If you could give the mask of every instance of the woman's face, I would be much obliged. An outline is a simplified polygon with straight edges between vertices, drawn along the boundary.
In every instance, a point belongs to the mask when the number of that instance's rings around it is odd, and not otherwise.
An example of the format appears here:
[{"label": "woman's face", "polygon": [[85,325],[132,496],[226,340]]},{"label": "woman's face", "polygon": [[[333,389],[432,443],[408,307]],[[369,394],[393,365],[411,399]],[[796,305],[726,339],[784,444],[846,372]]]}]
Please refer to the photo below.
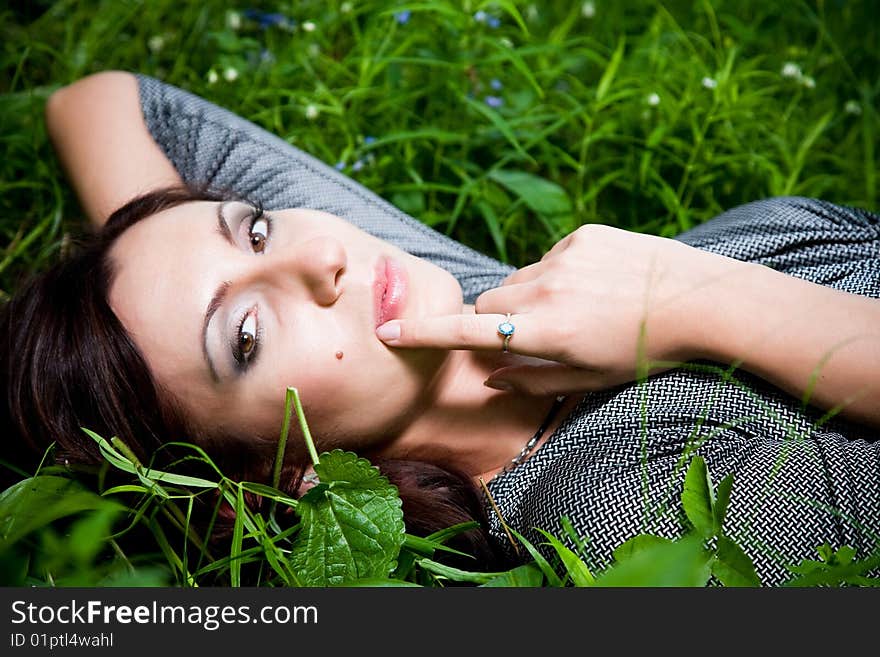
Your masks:
[{"label": "woman's face", "polygon": [[322,449],[338,446],[355,449],[376,445],[400,432],[431,399],[431,384],[449,352],[434,350],[392,350],[375,337],[377,296],[381,302],[387,272],[400,271],[397,279],[404,289],[395,318],[460,313],[463,301],[461,287],[449,272],[372,236],[344,220],[324,212],[302,209],[267,212],[261,218],[252,206],[238,202],[187,202],[138,222],[122,234],[110,252],[118,272],[111,289],[110,304],[142,352],[157,382],[172,394],[201,429],[277,440],[283,419],[286,387],[297,387],[312,434]]}]

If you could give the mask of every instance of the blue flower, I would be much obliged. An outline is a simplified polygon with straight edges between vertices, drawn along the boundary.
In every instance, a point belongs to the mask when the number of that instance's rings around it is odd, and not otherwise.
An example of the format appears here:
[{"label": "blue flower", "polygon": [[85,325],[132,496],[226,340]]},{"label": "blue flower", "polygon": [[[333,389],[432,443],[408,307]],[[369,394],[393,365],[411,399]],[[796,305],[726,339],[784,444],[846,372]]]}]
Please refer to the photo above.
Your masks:
[{"label": "blue flower", "polygon": [[361,160],[359,159],[354,162],[352,166],[352,170],[356,172],[362,169],[365,163]]},{"label": "blue flower", "polygon": [[336,163],[334,168],[339,171],[343,170],[345,166],[345,162],[341,160]]},{"label": "blue flower", "polygon": [[283,14],[279,13],[268,13],[253,9],[245,9],[243,12],[244,17],[257,22],[262,29],[266,29],[272,26],[277,26],[287,28],[294,27],[294,22]]},{"label": "blue flower", "polygon": [[490,84],[491,88],[495,90],[499,90],[503,88],[503,84],[497,78],[493,78],[490,82]]},{"label": "blue flower", "polygon": [[403,10],[395,13],[394,16],[395,20],[400,24],[406,24],[409,20],[411,16],[411,10]]},{"label": "blue flower", "polygon": [[474,13],[473,17],[476,22],[485,23],[491,28],[496,28],[500,26],[500,21],[497,17],[493,16],[482,10],[480,10]]},{"label": "blue flower", "polygon": [[490,107],[496,108],[503,105],[503,99],[497,96],[492,96],[490,95],[485,97],[485,103]]},{"label": "blue flower", "polygon": [[364,143],[365,145],[369,145],[373,144],[376,140],[377,139],[373,136],[366,136],[364,139]]}]

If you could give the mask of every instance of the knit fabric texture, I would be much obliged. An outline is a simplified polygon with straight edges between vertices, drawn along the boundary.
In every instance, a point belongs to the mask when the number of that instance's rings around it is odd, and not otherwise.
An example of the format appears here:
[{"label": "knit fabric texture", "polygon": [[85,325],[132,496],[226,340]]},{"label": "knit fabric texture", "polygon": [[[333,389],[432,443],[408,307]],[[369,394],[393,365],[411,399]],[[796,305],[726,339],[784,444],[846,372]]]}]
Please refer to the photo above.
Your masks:
[{"label": "knit fabric texture", "polygon": [[[720,363],[698,360],[634,383],[585,395],[539,450],[519,466],[490,480],[487,487],[505,522],[550,556],[541,528],[567,541],[560,519],[566,517],[584,542],[587,564],[597,572],[613,564],[612,550],[636,534],[650,533],[675,539],[688,529],[680,502],[686,468],[695,453],[704,457],[714,483],[732,473],[733,487],[724,529],[751,556],[763,585],[777,585],[792,577],[790,566],[818,557],[819,545],[852,546],[862,559],[880,550],[880,433],[806,404],[755,376]],[[262,202],[267,209],[307,207],[335,214],[374,235],[448,270],[460,282],[466,303],[472,303],[482,291],[497,286],[514,268],[465,246],[412,218],[340,172],[244,119],[201,98],[147,76],[138,75],[142,109],[149,132],[187,182],[206,183]],[[870,212],[801,197],[782,197],[747,203],[675,237],[689,245],[736,259],[763,264],[793,276],[858,295],[880,298],[880,217]],[[515,559],[500,519],[486,499],[492,536]]]}]

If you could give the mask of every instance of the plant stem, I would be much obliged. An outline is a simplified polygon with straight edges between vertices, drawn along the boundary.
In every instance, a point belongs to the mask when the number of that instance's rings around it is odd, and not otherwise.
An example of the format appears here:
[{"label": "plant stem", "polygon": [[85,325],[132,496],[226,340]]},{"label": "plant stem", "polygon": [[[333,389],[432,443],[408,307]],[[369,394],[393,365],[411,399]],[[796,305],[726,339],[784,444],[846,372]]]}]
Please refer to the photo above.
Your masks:
[{"label": "plant stem", "polygon": [[273,473],[272,486],[278,490],[280,478],[289,432],[292,401],[292,394],[293,388],[288,388],[286,393],[284,418],[278,445],[276,455]]},{"label": "plant stem", "polygon": [[314,466],[319,463],[319,459],[304,413],[297,388],[288,388],[288,396],[292,393],[300,426],[311,458]]}]

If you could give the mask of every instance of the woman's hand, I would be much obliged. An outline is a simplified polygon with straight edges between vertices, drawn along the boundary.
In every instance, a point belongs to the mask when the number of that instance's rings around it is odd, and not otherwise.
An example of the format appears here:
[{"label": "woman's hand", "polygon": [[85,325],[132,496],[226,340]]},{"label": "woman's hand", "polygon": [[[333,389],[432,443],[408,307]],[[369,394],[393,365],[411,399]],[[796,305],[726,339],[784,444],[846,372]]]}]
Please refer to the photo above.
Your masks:
[{"label": "woman's hand", "polygon": [[[593,224],[583,226],[561,240],[540,261],[511,273],[500,286],[478,296],[473,314],[389,321],[376,331],[388,346],[502,350],[503,338],[496,330],[509,312],[516,331],[509,341],[509,352],[544,359],[536,364],[518,364],[496,370],[486,382],[492,387],[511,388],[538,395],[603,389],[671,368],[681,362],[701,357],[706,338],[701,320],[712,305],[713,283],[737,273],[746,263],[703,251],[674,240]],[[400,334],[397,339],[385,339],[382,329],[399,326]]]}]

